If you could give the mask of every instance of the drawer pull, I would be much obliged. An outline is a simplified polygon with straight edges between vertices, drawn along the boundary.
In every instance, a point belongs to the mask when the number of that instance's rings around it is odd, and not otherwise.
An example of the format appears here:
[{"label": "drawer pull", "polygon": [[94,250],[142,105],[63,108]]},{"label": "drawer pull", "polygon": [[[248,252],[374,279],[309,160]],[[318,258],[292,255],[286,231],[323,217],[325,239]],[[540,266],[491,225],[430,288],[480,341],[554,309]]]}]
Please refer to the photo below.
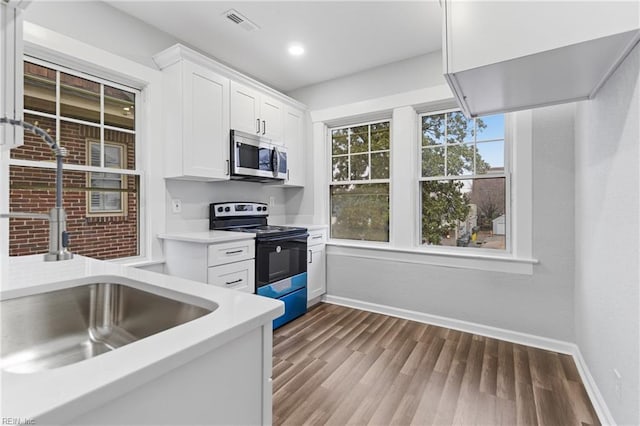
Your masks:
[{"label": "drawer pull", "polygon": [[241,249],[237,250],[228,251],[224,254],[228,255],[242,253],[243,251],[244,250]]},{"label": "drawer pull", "polygon": [[319,239],[323,238],[323,235],[315,235],[317,236],[312,236],[311,239]]},{"label": "drawer pull", "polygon": [[226,285],[231,285],[239,283],[243,281],[243,279],[241,278],[233,281],[227,282],[226,281]]}]

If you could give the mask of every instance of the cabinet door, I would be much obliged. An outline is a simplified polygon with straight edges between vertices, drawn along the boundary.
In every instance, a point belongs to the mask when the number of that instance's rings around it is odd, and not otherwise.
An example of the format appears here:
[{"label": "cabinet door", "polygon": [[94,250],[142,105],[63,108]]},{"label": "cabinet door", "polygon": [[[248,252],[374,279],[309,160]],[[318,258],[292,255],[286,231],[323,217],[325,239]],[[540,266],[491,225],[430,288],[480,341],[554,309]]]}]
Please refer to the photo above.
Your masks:
[{"label": "cabinet door", "polygon": [[183,174],[189,176],[218,179],[228,178],[229,170],[229,89],[229,80],[201,66],[185,61],[183,72],[183,118],[184,122],[183,137]]},{"label": "cabinet door", "polygon": [[321,245],[309,246],[308,251],[307,280],[307,300],[313,299],[321,295],[326,293],[326,269],[325,246],[326,245],[322,244]]},{"label": "cabinet door", "polygon": [[231,84],[231,105],[230,120],[232,129],[254,134],[262,134],[263,126],[259,120],[260,96],[258,92],[252,89],[232,81]]},{"label": "cabinet door", "polygon": [[287,179],[284,184],[288,186],[304,186],[305,180],[305,150],[304,137],[305,133],[304,122],[304,111],[299,110],[291,107],[285,107],[284,143],[287,149],[287,164],[288,168]]},{"label": "cabinet door", "polygon": [[260,112],[260,116],[262,128],[260,134],[271,139],[274,144],[283,144],[284,114],[284,109],[283,104],[275,99],[265,95],[261,95]]}]

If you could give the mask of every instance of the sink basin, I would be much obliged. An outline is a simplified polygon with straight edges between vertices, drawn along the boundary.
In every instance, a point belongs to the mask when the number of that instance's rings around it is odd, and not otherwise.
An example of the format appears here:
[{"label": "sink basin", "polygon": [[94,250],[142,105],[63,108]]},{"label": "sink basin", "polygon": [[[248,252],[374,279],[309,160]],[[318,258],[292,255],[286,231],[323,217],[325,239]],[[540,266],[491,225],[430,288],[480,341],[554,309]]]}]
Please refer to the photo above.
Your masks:
[{"label": "sink basin", "polygon": [[199,318],[213,311],[218,306],[207,306],[203,298],[201,306],[180,300],[180,294],[159,288],[164,295],[152,293],[150,286],[146,285],[147,291],[123,283],[111,282],[98,282],[75,287],[0,301],[0,311],[2,334],[0,353],[0,369],[14,373],[30,373],[59,367],[79,362],[108,352],[128,344]]}]

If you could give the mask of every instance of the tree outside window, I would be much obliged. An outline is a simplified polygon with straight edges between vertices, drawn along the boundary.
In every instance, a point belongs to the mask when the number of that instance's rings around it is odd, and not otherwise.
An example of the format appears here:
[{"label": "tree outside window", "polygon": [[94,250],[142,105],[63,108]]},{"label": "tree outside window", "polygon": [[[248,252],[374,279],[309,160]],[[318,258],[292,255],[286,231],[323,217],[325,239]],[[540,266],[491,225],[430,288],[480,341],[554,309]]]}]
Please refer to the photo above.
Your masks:
[{"label": "tree outside window", "polygon": [[421,115],[421,201],[422,207],[421,242],[428,245],[488,248],[505,250],[506,246],[506,177],[504,161],[504,115],[498,115],[468,120],[460,111]]},{"label": "tree outside window", "polygon": [[331,226],[331,237],[335,239],[344,239],[389,242],[389,189],[390,167],[390,121],[384,121],[334,129],[331,130],[331,172],[332,180],[330,184]]}]

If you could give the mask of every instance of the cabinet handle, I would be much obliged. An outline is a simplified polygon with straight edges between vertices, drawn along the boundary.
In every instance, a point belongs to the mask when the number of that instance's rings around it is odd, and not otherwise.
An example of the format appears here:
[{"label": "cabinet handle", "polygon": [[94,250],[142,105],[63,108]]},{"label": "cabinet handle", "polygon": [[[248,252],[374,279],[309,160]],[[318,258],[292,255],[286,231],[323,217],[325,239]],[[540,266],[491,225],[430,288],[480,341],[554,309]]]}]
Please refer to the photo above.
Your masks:
[{"label": "cabinet handle", "polygon": [[309,262],[309,263],[313,263],[313,252],[312,250],[308,250],[310,259]]},{"label": "cabinet handle", "polygon": [[317,236],[312,236],[311,239],[320,239],[324,236],[320,235],[315,235]]},{"label": "cabinet handle", "polygon": [[241,278],[233,281],[227,282],[224,284],[229,285],[236,284],[241,282],[244,280]]},{"label": "cabinet handle", "polygon": [[262,122],[263,124],[263,129],[262,134],[265,135],[266,133],[266,121],[263,120]]},{"label": "cabinet handle", "polygon": [[290,171],[291,170],[287,169],[287,181],[291,180],[290,179]]},{"label": "cabinet handle", "polygon": [[230,173],[230,160],[226,160],[226,175],[229,175]]},{"label": "cabinet handle", "polygon": [[260,131],[260,120],[259,118],[255,121],[257,121],[257,129],[256,133],[258,133],[259,135]]},{"label": "cabinet handle", "polygon": [[228,251],[224,253],[227,255],[242,253],[244,251],[241,249],[238,250]]}]

